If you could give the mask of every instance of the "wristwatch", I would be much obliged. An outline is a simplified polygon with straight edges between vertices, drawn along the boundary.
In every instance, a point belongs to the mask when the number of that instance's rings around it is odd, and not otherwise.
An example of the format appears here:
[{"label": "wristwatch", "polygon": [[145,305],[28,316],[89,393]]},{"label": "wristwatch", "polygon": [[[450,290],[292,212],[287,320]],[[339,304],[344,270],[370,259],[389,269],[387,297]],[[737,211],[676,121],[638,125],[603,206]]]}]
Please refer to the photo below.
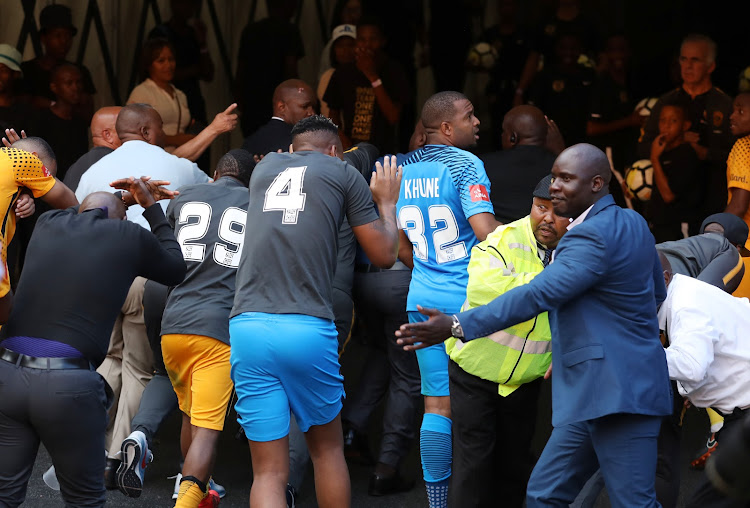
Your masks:
[{"label": "wristwatch", "polygon": [[453,315],[452,318],[453,322],[451,328],[451,332],[452,336],[456,338],[463,339],[464,337],[464,333],[461,325],[456,315]]}]

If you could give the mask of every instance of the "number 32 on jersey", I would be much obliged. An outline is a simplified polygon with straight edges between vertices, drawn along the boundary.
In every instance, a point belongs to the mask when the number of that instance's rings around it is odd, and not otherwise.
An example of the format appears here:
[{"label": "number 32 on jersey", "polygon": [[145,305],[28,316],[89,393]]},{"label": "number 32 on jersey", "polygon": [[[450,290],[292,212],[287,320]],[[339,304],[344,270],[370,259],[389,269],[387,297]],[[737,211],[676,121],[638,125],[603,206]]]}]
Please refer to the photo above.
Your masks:
[{"label": "number 32 on jersey", "polygon": [[[459,228],[453,212],[450,207],[443,205],[433,205],[428,207],[428,219],[430,228],[432,232],[432,244],[435,250],[435,258],[438,265],[467,257],[468,253],[464,241],[458,242],[459,236]],[[426,233],[426,225],[421,208],[414,205],[408,205],[401,208],[399,212],[399,226],[404,230],[414,247],[414,256],[425,262],[429,260],[429,248]]]}]

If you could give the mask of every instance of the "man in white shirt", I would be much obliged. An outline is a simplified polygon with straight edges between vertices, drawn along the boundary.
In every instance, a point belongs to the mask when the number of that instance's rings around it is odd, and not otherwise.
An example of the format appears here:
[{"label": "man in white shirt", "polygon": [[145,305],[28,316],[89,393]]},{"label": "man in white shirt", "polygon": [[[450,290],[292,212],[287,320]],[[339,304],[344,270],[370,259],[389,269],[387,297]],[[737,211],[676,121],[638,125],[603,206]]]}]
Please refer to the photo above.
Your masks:
[{"label": "man in white shirt", "polygon": [[[711,407],[723,414],[725,421],[724,426],[717,436],[717,440],[730,429],[741,424],[743,417],[750,414],[750,342],[745,338],[750,327],[750,302],[744,298],[736,298],[713,286],[693,278],[677,274],[673,275],[669,261],[660,252],[660,257],[667,286],[667,296],[658,313],[660,328],[665,331],[668,342],[666,356],[670,380],[676,380],[679,392],[697,407]],[[704,475],[687,505],[693,507],[719,506],[730,507],[735,505],[716,490]],[[746,506],[738,500],[736,506]]]},{"label": "man in white shirt", "polygon": [[[169,189],[173,190],[185,185],[208,182],[209,178],[195,163],[168,153],[162,148],[165,135],[163,130],[161,117],[153,107],[143,104],[132,104],[122,108],[118,115],[115,126],[118,136],[122,142],[121,146],[92,165],[81,178],[76,195],[80,201],[92,192],[103,191],[113,192],[117,191],[109,185],[112,181],[129,176],[134,172],[157,179],[170,181]],[[143,208],[134,204],[127,210],[127,218],[147,228],[149,224],[142,218]],[[169,201],[163,200],[159,202],[165,210]]]},{"label": "man in white shirt", "polygon": [[[166,187],[172,190],[191,184],[208,182],[209,178],[194,162],[167,153],[162,147],[165,138],[160,115],[150,106],[143,104],[132,104],[122,108],[117,117],[115,128],[122,145],[91,166],[82,176],[75,195],[82,201],[89,193],[100,191],[115,192],[109,182],[134,174],[149,176],[156,180],[163,180],[171,182]],[[142,298],[146,279],[138,276],[132,284],[128,296],[114,327],[107,356],[98,370],[115,392],[115,401],[110,412],[110,424],[107,431],[106,442],[108,457],[105,473],[105,482],[108,488],[117,488],[113,477],[121,462],[116,457],[123,441],[131,433],[131,420],[137,412],[143,390],[153,374],[153,356],[146,333],[143,312]],[[144,209],[136,204],[127,209],[127,219],[148,228],[148,224],[142,216]],[[165,211],[168,201],[162,199],[160,204]]]}]

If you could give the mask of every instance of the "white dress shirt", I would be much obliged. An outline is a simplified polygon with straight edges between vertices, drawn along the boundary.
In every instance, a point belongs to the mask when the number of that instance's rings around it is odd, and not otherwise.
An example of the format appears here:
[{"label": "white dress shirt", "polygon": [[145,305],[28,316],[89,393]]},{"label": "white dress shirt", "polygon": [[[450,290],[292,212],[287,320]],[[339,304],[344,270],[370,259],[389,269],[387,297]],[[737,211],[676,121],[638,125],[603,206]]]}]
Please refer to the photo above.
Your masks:
[{"label": "white dress shirt", "polygon": [[[168,153],[160,147],[138,140],[131,140],[104,157],[90,167],[82,176],[76,192],[76,197],[80,203],[89,193],[100,191],[117,192],[108,184],[120,178],[150,176],[154,180],[166,180],[172,182],[166,187],[175,190],[185,185],[209,182],[209,178],[196,164],[187,159],[177,157]],[[140,205],[131,205],[127,211],[127,218],[150,230],[149,223],[142,217],[143,209]],[[162,200],[158,202],[166,212],[169,200]]]},{"label": "white dress shirt", "polygon": [[696,407],[712,407],[728,415],[737,407],[744,408],[750,407],[750,304],[746,298],[736,298],[713,286],[687,276],[675,274],[668,288],[667,296],[658,313],[660,328],[666,332],[670,344],[666,351],[666,356],[670,378],[677,381],[680,394],[687,396]]}]

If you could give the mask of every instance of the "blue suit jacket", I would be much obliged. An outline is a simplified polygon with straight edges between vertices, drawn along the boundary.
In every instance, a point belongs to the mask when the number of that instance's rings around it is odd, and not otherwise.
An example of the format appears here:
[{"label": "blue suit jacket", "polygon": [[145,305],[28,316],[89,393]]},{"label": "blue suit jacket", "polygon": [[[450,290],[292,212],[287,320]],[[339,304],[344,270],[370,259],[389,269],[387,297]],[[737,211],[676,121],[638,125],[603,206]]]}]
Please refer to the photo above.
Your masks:
[{"label": "blue suit jacket", "polygon": [[584,221],[566,233],[558,245],[553,263],[527,284],[511,290],[484,306],[458,314],[466,339],[483,337],[548,310],[552,335],[553,370],[553,425],[559,426],[615,413],[629,413],[649,415],[669,415],[673,408],[665,354],[659,339],[657,306],[667,295],[653,238],[643,218],[632,210],[622,210],[609,194],[596,202]]}]

